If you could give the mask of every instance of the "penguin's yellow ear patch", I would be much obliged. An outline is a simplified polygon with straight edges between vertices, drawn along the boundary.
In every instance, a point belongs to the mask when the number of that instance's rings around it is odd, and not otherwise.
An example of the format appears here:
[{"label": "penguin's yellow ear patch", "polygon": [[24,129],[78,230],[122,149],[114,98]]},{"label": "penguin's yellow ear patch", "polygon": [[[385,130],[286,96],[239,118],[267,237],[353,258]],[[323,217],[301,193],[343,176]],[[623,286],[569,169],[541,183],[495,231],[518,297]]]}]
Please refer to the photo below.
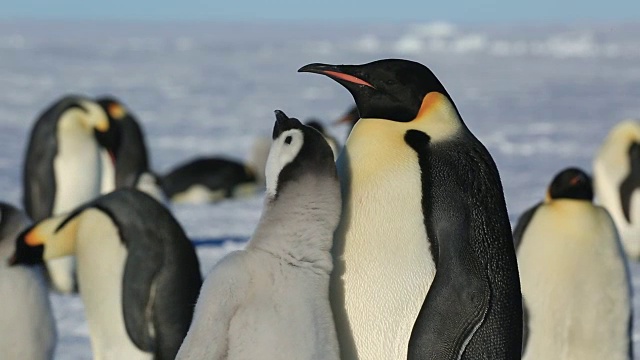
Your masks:
[{"label": "penguin's yellow ear patch", "polygon": [[117,120],[120,120],[126,116],[126,111],[122,105],[116,103],[112,103],[108,105],[108,109],[107,110],[109,114],[110,117]]},{"label": "penguin's yellow ear patch", "polygon": [[429,92],[423,99],[421,106],[419,110],[416,118],[420,118],[428,113],[435,108],[444,100],[445,96],[438,92]]},{"label": "penguin's yellow ear patch", "polygon": [[25,235],[24,240],[27,245],[33,247],[41,245],[45,242],[42,236],[36,231],[33,230],[31,231]]},{"label": "penguin's yellow ear patch", "polygon": [[95,130],[96,128],[99,132],[103,132],[103,133],[108,131],[110,126],[109,125],[109,121],[106,119],[99,121],[95,126]]}]

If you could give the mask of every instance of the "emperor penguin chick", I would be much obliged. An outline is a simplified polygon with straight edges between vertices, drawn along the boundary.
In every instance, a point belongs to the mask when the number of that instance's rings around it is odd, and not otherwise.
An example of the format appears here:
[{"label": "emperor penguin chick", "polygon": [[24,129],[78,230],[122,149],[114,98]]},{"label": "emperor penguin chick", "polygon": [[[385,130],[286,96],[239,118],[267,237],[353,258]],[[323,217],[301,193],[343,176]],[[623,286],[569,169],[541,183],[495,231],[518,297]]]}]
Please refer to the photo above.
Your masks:
[{"label": "emperor penguin chick", "polygon": [[526,315],[526,332],[523,359],[570,359],[593,360],[600,359],[623,360],[630,359],[630,328],[631,310],[629,282],[623,254],[614,223],[605,209],[592,203],[593,193],[591,181],[585,173],[575,168],[569,168],[557,174],[548,189],[546,200],[525,212],[521,217],[514,231]]},{"label": "emperor penguin chick", "polygon": [[246,249],[230,253],[216,265],[206,279],[196,306],[193,322],[176,359],[298,359],[339,359],[338,343],[329,300],[329,279],[333,264],[330,252],[334,232],[340,219],[341,205],[340,187],[331,149],[320,133],[277,110],[272,142],[266,168],[266,196],[263,214],[256,230]]}]

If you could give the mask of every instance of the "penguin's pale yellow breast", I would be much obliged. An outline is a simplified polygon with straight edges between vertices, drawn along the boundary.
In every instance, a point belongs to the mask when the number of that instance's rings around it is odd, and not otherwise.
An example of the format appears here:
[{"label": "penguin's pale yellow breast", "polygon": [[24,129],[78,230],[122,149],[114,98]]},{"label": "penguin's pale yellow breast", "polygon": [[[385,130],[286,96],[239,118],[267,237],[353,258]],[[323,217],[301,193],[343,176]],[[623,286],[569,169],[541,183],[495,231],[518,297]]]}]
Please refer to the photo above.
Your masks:
[{"label": "penguin's pale yellow breast", "polygon": [[[338,333],[351,332],[360,359],[398,359],[407,357],[407,346],[411,331],[435,274],[435,265],[430,252],[422,207],[422,172],[416,151],[404,141],[406,132],[413,129],[427,133],[434,142],[451,137],[460,129],[461,124],[453,106],[443,94],[431,93],[425,97],[419,115],[412,122],[399,122],[382,119],[362,119],[356,124],[338,161],[338,167],[343,187],[345,204],[342,222],[336,233],[334,249],[343,249],[338,257],[333,275],[332,294],[334,305],[345,309],[336,313]],[[343,349],[343,356],[348,356],[354,352],[350,349]],[[346,310],[347,322],[340,318]]]}]

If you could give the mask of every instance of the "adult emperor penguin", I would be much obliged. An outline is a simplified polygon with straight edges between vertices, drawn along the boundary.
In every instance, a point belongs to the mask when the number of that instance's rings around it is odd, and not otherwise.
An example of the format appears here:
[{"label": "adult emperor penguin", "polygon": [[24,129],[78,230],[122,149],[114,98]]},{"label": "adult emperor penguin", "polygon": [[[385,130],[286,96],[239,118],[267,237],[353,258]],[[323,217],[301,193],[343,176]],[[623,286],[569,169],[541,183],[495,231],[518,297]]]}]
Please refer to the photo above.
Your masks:
[{"label": "adult emperor penguin", "polygon": [[231,159],[220,157],[199,157],[179,165],[158,179],[163,191],[172,202],[181,203],[199,203],[214,202],[229,198],[238,197],[248,194],[254,194],[256,190],[256,179],[253,169],[242,163]]},{"label": "adult emperor penguin", "polygon": [[96,100],[104,110],[108,116],[111,127],[118,129],[119,135],[119,143],[115,155],[116,159],[115,166],[115,188],[130,187],[135,187],[138,180],[141,174],[149,172],[149,164],[148,153],[144,138],[143,131],[135,117],[119,100],[111,96],[103,96]]},{"label": "adult emperor penguin", "polygon": [[593,193],[590,177],[578,168],[569,168],[556,175],[548,189],[546,199],[524,213],[521,217],[514,231],[523,293],[527,316],[526,324],[527,332],[523,359],[579,359],[584,360],[609,359],[630,360],[630,332],[631,310],[629,281],[624,258],[614,223],[605,209],[592,203]]},{"label": "adult emperor penguin", "polygon": [[276,111],[277,120],[273,132],[273,143],[268,157],[266,173],[266,197],[262,217],[246,249],[229,254],[218,263],[207,277],[197,303],[193,323],[177,357],[181,360],[212,359],[295,359],[302,360],[339,359],[338,343],[329,300],[329,284],[333,261],[331,255],[332,237],[340,218],[340,187],[331,150],[319,132],[280,112]]},{"label": "adult emperor penguin", "polygon": [[626,120],[616,125],[605,139],[596,156],[593,165],[595,194],[598,202],[609,211],[618,229],[625,251],[629,258],[636,261],[640,260],[640,123],[636,120]]},{"label": "adult emperor penguin", "polygon": [[332,276],[331,298],[343,359],[517,359],[521,351],[522,311],[518,273],[510,226],[498,171],[489,153],[464,124],[451,98],[435,75],[426,66],[407,60],[387,59],[360,65],[309,64],[298,71],[327,75],[342,85],[353,95],[362,119],[356,123],[338,160],[344,202],[342,219],[334,240],[335,269]]},{"label": "adult emperor penguin", "polygon": [[53,358],[56,341],[56,329],[48,294],[48,290],[42,268],[10,267],[7,262],[15,251],[15,240],[19,233],[29,225],[28,217],[21,211],[6,203],[0,203],[0,298],[2,302],[0,309],[0,348],[2,352],[1,359],[12,360],[32,359],[37,360],[48,360]]},{"label": "adult emperor penguin", "polygon": [[188,330],[202,280],[195,251],[180,226],[166,208],[148,195],[133,189],[126,188],[114,191],[76,209],[69,214],[46,219],[25,230],[17,240],[13,264],[35,264],[43,260],[76,253],[79,287],[89,327],[94,359],[174,359],[181,343]]},{"label": "adult emperor penguin", "polygon": [[[100,194],[102,168],[100,154],[101,147],[95,136],[110,130],[108,118],[100,106],[88,98],[76,95],[68,95],[55,102],[39,116],[31,132],[26,154],[23,174],[24,192],[24,207],[28,215],[35,221],[66,212],[96,197]],[[73,258],[62,258],[47,262],[47,270],[53,286],[60,292],[67,293],[74,291],[75,286]]]}]

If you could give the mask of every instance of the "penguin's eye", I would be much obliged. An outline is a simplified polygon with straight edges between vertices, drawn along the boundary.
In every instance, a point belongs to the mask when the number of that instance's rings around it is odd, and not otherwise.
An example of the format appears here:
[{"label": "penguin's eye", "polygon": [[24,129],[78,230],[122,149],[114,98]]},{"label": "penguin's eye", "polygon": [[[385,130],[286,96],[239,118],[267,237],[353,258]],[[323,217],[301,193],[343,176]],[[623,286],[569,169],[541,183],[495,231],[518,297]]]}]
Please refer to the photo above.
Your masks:
[{"label": "penguin's eye", "polygon": [[386,84],[392,86],[390,85],[395,85],[396,83],[397,82],[393,79],[388,79],[387,81],[386,79]]},{"label": "penguin's eye", "polygon": [[292,137],[291,136],[287,136],[284,141],[287,144],[291,144],[292,140]]}]

